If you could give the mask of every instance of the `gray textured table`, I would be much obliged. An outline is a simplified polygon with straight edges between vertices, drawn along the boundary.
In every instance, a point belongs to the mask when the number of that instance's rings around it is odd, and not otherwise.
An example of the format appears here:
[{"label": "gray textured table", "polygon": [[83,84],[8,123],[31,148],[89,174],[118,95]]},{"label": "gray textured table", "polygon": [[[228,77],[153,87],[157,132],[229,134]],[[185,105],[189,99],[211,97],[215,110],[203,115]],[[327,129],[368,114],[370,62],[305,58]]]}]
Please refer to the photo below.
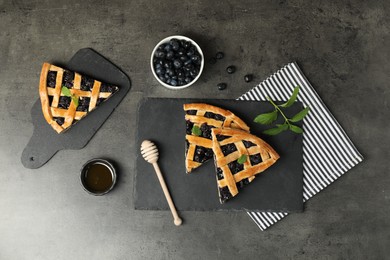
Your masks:
[{"label": "gray textured table", "polygon": [[[247,258],[281,259],[292,258],[315,259],[382,259],[390,254],[390,194],[389,157],[390,136],[388,115],[389,105],[389,49],[390,5],[388,1],[358,1],[316,4],[308,1],[232,1],[221,3],[210,1],[183,2],[113,1],[65,1],[47,2],[45,1],[0,1],[0,166],[0,259],[186,259]],[[173,225],[169,211],[134,211],[133,186],[135,158],[139,148],[135,145],[136,113],[137,104],[142,97],[236,98],[253,86],[243,81],[243,77],[247,72],[255,73],[255,82],[259,82],[281,66],[295,59],[315,88],[366,159],[335,183],[309,201],[303,214],[292,214],[265,232],[261,232],[246,214],[238,212],[181,212],[185,224],[178,228]],[[20,162],[20,156],[33,131],[29,110],[38,97],[37,90],[41,65],[44,61],[66,63],[78,49],[91,47],[121,67],[131,77],[132,89],[112,115],[84,149],[60,151],[43,167],[35,170],[25,169]],[[197,84],[186,90],[172,91],[163,88],[153,79],[149,66],[150,52],[159,40],[172,34],[184,34],[197,40],[208,57],[221,49],[227,56],[215,65],[206,66],[204,73]],[[80,188],[78,172],[83,163],[92,157],[105,157],[116,161],[120,172],[117,186],[108,196],[92,197]],[[237,73],[228,76],[224,69],[231,64],[237,65]],[[217,90],[216,84],[222,81],[229,83],[225,91]],[[118,140],[128,139],[127,144]]]}]

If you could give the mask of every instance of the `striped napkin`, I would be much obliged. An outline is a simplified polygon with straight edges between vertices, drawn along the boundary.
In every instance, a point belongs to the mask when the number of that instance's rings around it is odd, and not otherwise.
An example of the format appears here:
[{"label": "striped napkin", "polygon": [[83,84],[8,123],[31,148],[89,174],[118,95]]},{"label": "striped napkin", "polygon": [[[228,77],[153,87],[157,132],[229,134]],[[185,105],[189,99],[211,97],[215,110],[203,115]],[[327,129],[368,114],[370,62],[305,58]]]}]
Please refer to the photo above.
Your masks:
[{"label": "striped napkin", "polygon": [[[354,166],[363,160],[363,156],[359,152],[308,81],[296,63],[295,62],[287,65],[246,93],[237,99],[240,100],[249,100],[266,101],[267,96],[276,101],[287,101],[296,86],[300,85],[300,91],[297,99],[302,102],[305,107],[310,106],[310,113],[304,118],[303,151],[303,201],[305,202],[336,180]],[[289,214],[282,212],[246,212],[262,231],[263,231]]]}]

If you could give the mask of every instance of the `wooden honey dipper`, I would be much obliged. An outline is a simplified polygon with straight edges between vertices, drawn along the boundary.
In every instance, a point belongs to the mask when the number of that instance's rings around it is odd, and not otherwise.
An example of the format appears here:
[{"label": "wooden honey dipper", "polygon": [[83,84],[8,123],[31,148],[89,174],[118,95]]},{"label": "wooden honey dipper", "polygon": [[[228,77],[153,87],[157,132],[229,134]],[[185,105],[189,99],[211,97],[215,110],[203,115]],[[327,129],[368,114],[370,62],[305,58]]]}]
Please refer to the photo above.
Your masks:
[{"label": "wooden honey dipper", "polygon": [[174,223],[177,227],[178,226],[182,224],[182,219],[179,217],[170,194],[163,177],[157,162],[159,154],[156,145],[152,142],[148,140],[144,140],[141,145],[141,153],[143,157],[147,162],[152,164],[154,168],[167,201],[172,214],[174,219]]}]

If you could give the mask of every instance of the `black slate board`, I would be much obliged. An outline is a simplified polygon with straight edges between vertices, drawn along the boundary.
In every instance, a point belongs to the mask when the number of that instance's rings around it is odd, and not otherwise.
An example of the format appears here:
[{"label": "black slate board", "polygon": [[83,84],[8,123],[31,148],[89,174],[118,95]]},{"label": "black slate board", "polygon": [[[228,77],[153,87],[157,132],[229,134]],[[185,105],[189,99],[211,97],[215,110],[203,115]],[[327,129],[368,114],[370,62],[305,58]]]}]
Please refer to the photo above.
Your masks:
[{"label": "black slate board", "polygon": [[[253,211],[268,211],[301,212],[303,208],[303,194],[302,135],[286,132],[272,137],[261,134],[264,127],[253,122],[253,118],[258,114],[271,111],[273,107],[267,102],[224,100],[174,99],[146,98],[140,104],[138,114],[138,124],[137,143],[139,148],[143,140],[147,139],[156,143],[160,154],[158,162],[172,197],[178,210],[197,210],[201,211],[216,210],[240,210],[245,209]],[[185,173],[184,157],[185,147],[184,140],[185,128],[184,112],[181,105],[190,102],[203,102],[230,110],[246,122],[251,127],[251,133],[263,138],[280,154],[281,158],[271,167],[263,173],[258,175],[254,181],[241,190],[239,195],[221,206],[219,202],[214,166],[214,162],[210,160],[190,174]],[[135,209],[167,210],[168,206],[152,166],[143,159],[139,153],[136,163],[135,190]],[[288,109],[287,114],[291,116],[303,109],[301,103],[296,103]]]},{"label": "black slate board", "polygon": [[105,102],[97,109],[89,114],[65,133],[59,134],[49,126],[43,116],[39,98],[31,109],[32,120],[34,127],[34,132],[21,157],[22,164],[27,168],[34,169],[39,168],[52,158],[57,151],[65,149],[80,149],[84,147],[118,105],[130,89],[131,84],[129,78],[117,67],[92,49],[86,48],[78,51],[65,66],[66,68],[108,83],[114,84],[120,87],[120,90],[106,102]]}]

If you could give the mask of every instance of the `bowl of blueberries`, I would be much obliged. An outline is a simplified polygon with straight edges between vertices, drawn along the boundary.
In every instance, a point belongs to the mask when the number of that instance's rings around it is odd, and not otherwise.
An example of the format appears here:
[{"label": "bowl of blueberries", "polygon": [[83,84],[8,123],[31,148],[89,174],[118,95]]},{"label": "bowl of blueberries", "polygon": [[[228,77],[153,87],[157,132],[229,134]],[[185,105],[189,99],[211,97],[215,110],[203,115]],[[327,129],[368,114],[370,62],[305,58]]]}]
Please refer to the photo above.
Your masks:
[{"label": "bowl of blueberries", "polygon": [[204,58],[202,50],[197,43],[188,37],[176,35],[168,37],[160,41],[155,47],[151,55],[151,69],[153,74],[159,83],[165,87],[171,89],[181,89],[189,87],[197,81],[201,74],[204,66]]}]

